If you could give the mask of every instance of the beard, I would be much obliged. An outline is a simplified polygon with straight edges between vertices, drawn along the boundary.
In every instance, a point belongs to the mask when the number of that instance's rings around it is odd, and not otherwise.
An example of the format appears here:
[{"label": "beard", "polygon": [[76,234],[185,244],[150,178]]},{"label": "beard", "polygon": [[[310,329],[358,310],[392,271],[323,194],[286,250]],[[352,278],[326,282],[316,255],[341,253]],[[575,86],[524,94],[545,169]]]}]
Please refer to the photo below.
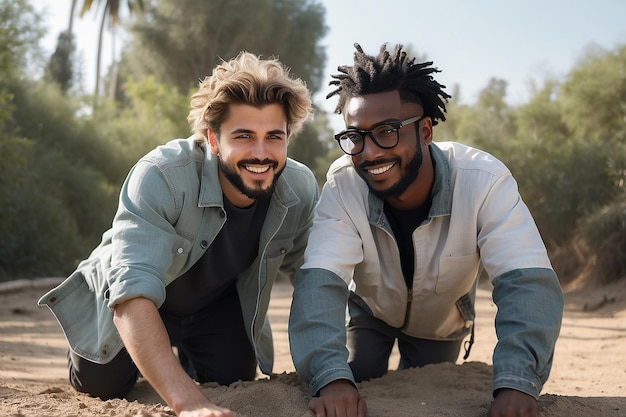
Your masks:
[{"label": "beard", "polygon": [[[423,153],[421,147],[418,142],[417,149],[413,157],[406,166],[405,171],[399,180],[394,184],[388,188],[383,190],[374,189],[361,172],[364,168],[362,163],[357,170],[357,173],[364,179],[370,191],[371,192],[378,197],[383,200],[390,197],[394,197],[396,198],[400,197],[417,178],[423,162]],[[377,160],[372,163],[367,163],[367,165],[371,165],[379,163]]]},{"label": "beard", "polygon": [[[237,173],[235,169],[225,162],[220,157],[219,162],[219,168],[226,179],[239,191],[247,197],[251,199],[258,200],[271,196],[274,191],[278,180],[284,170],[286,165],[276,172],[271,184],[266,188],[262,188],[264,182],[260,181],[254,181],[255,187],[250,187],[245,184],[243,178]],[[262,161],[257,159],[253,159],[249,160],[244,160],[237,162],[237,166],[241,169],[245,169],[245,165],[252,164],[264,165],[265,164],[271,164],[275,170],[278,166],[278,162],[275,160],[266,159]]]}]

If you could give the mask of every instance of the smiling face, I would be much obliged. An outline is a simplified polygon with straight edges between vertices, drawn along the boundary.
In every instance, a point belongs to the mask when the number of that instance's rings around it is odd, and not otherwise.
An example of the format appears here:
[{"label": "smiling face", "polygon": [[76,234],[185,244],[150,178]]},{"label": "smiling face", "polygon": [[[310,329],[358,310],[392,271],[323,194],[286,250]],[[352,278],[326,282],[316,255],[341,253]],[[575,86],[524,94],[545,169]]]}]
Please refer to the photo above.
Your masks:
[{"label": "smiling face", "polygon": [[[365,139],[365,146],[363,152],[352,157],[353,164],[358,173],[366,182],[372,192],[397,207],[406,209],[416,207],[424,202],[430,192],[434,176],[428,145],[432,140],[432,121],[427,117],[414,124],[410,124],[399,129],[399,143],[392,149],[383,149],[375,145],[369,136]],[[416,103],[402,103],[398,91],[393,91],[371,94],[352,98],[347,101],[343,111],[346,128],[369,130],[383,122],[399,122],[424,113],[422,107]]]},{"label": "smiling face", "polygon": [[234,205],[240,207],[248,206],[258,199],[269,196],[273,192],[276,183],[286,164],[288,139],[286,116],[282,106],[278,104],[271,104],[265,105],[260,108],[243,104],[231,104],[228,117],[222,124],[220,128],[219,137],[210,128],[208,132],[209,142],[211,152],[219,157],[219,177],[221,186],[225,196]]}]

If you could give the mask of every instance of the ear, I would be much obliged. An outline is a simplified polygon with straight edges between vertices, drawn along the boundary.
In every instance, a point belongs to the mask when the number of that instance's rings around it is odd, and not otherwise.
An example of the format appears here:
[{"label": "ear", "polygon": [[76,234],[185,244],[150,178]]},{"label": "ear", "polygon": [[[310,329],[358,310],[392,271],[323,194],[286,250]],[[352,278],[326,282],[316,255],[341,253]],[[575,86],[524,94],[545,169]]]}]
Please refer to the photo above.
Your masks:
[{"label": "ear", "polygon": [[216,136],[211,128],[208,128],[207,133],[207,134],[209,145],[210,150],[212,154],[217,155],[219,154],[219,150]]},{"label": "ear", "polygon": [[429,145],[433,140],[433,130],[432,121],[431,117],[427,117],[419,123],[420,135],[425,145]]}]

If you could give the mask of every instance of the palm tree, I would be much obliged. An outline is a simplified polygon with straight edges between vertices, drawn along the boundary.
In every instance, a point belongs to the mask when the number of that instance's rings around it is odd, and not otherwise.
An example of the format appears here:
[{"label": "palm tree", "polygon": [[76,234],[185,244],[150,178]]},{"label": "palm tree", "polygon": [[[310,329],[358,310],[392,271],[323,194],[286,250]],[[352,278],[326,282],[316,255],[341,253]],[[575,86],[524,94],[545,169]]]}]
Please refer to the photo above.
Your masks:
[{"label": "palm tree", "polygon": [[73,38],[73,22],[77,0],[72,0],[70,13],[68,27],[67,31],[69,39],[69,45],[71,51],[71,49]]},{"label": "palm tree", "polygon": [[[120,0],[98,0],[95,2],[100,3],[104,2],[104,6],[100,23],[97,52],[96,72],[94,98],[96,104],[99,94],[101,63],[102,43],[104,32],[104,28],[107,20],[109,24],[109,29],[113,31],[112,37],[115,37],[114,29],[118,26],[119,20]],[[143,14],[144,8],[144,0],[127,0],[126,2],[130,15],[137,9]],[[85,14],[91,10],[94,0],[84,0],[79,15],[82,18]],[[69,22],[68,32],[72,37],[72,31],[73,19],[76,5],[78,0],[72,0]]]}]

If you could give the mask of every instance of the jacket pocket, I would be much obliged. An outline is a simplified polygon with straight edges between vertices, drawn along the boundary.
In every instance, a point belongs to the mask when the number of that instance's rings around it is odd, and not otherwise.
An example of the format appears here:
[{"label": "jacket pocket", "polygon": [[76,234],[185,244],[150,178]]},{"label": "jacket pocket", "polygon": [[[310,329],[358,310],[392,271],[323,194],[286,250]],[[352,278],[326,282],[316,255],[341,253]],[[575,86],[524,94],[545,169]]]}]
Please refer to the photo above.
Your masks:
[{"label": "jacket pocket", "polygon": [[[263,262],[265,266],[265,278],[271,282],[275,280],[281,271],[281,267],[284,267],[285,257],[293,250],[294,244],[294,240],[292,236],[282,238],[278,237],[271,241],[267,246]],[[286,270],[281,272],[287,272]]]},{"label": "jacket pocket", "polygon": [[168,269],[167,273],[168,277],[175,276],[180,274],[189,258],[190,253],[192,248],[192,243],[190,240],[178,235],[172,247],[172,261]]},{"label": "jacket pocket", "polygon": [[294,245],[294,239],[292,235],[287,237],[278,237],[274,239],[268,243],[265,255],[267,259],[281,258],[291,251]]},{"label": "jacket pocket", "polygon": [[439,268],[435,292],[438,294],[446,294],[453,295],[457,299],[468,293],[477,277],[479,269],[480,261],[478,253],[474,253],[469,255],[450,257],[444,257],[439,259]]}]

